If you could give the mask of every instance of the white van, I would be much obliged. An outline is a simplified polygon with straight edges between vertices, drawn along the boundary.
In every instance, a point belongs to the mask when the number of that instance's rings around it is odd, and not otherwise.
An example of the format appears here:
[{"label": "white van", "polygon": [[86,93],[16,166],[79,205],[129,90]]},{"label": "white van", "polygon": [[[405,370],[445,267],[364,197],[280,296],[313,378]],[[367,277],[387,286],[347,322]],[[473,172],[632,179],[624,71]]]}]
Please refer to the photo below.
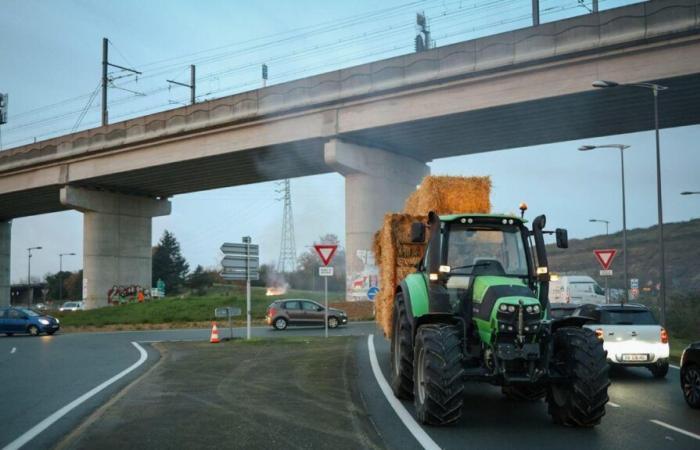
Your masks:
[{"label": "white van", "polygon": [[549,288],[549,295],[550,303],[605,304],[606,302],[604,290],[597,284],[595,280],[588,276],[573,276],[568,275],[564,276],[552,276]]}]

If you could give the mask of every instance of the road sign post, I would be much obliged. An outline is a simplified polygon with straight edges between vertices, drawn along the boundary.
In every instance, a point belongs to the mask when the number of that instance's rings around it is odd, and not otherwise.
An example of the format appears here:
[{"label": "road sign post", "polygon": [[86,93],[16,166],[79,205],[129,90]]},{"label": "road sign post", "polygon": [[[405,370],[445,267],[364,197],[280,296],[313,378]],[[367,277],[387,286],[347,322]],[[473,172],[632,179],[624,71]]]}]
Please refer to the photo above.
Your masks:
[{"label": "road sign post", "polygon": [[604,277],[605,283],[605,290],[606,304],[610,302],[608,282],[609,277],[612,276],[613,272],[610,268],[610,266],[616,254],[617,250],[613,249],[603,249],[599,250],[594,250],[594,254],[599,263],[603,267],[599,274]]},{"label": "road sign post", "polygon": [[240,316],[241,312],[240,308],[234,307],[229,307],[215,308],[215,318],[227,318],[229,326],[230,334],[230,339],[233,339],[232,316]]},{"label": "road sign post", "polygon": [[251,338],[252,309],[251,306],[251,293],[250,280],[259,280],[259,246],[251,243],[251,238],[247,236],[242,238],[242,243],[224,243],[221,247],[221,251],[225,254],[221,264],[222,266],[221,276],[226,280],[231,280],[246,281],[246,335],[247,339]]},{"label": "road sign post", "polygon": [[322,262],[324,267],[319,267],[319,275],[324,277],[324,281],[325,315],[324,313],[325,318],[324,323],[325,337],[328,338],[328,277],[333,275],[333,267],[328,267],[328,265],[332,259],[337,249],[337,245],[333,244],[316,244],[314,247]]}]

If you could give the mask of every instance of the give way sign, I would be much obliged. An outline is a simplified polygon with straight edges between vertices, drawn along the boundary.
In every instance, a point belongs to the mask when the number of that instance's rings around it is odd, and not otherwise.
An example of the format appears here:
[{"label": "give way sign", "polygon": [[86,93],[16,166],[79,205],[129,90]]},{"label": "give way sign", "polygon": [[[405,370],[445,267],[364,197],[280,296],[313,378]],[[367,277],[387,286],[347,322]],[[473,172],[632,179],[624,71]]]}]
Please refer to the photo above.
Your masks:
[{"label": "give way sign", "polygon": [[600,250],[593,250],[596,258],[604,270],[608,270],[617,252],[617,249],[602,249]]},{"label": "give way sign", "polygon": [[328,265],[332,259],[337,249],[337,244],[315,244],[314,248],[323,263],[324,267]]}]

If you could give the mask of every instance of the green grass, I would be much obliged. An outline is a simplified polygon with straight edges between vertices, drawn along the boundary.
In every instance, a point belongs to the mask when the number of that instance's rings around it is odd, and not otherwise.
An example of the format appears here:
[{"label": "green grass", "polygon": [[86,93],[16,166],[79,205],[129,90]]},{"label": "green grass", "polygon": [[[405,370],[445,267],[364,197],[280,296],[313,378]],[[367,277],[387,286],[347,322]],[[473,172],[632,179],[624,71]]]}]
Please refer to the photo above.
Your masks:
[{"label": "green grass", "polygon": [[671,336],[669,339],[670,347],[670,357],[671,361],[675,363],[679,363],[683,351],[691,342],[695,341],[691,339],[679,338]]},{"label": "green grass", "polygon": [[[61,319],[62,326],[91,326],[153,324],[208,321],[215,320],[214,313],[215,307],[232,306],[241,308],[242,314],[245,314],[245,292],[240,289],[231,288],[229,294],[222,292],[201,296],[191,296],[183,298],[168,298],[152,300],[143,304],[135,303],[108,307],[85,311],[69,312],[56,312],[51,314]],[[276,296],[266,297],[264,288],[251,288],[251,296],[252,316],[254,320],[263,319],[268,305],[277,298],[305,298],[323,302],[323,292],[297,291],[291,290],[283,296]],[[343,300],[344,293],[333,292],[329,294],[329,301]],[[244,320],[244,315],[241,315],[237,320]]]}]

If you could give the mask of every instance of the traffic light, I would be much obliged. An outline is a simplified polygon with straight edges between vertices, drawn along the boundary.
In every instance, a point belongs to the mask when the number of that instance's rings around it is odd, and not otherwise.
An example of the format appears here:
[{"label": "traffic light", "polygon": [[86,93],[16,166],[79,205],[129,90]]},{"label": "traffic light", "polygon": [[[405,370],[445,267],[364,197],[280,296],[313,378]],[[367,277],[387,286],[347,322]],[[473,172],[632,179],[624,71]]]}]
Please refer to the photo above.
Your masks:
[{"label": "traffic light", "polygon": [[0,94],[0,125],[3,124],[7,123],[7,112],[8,98],[8,94]]}]

